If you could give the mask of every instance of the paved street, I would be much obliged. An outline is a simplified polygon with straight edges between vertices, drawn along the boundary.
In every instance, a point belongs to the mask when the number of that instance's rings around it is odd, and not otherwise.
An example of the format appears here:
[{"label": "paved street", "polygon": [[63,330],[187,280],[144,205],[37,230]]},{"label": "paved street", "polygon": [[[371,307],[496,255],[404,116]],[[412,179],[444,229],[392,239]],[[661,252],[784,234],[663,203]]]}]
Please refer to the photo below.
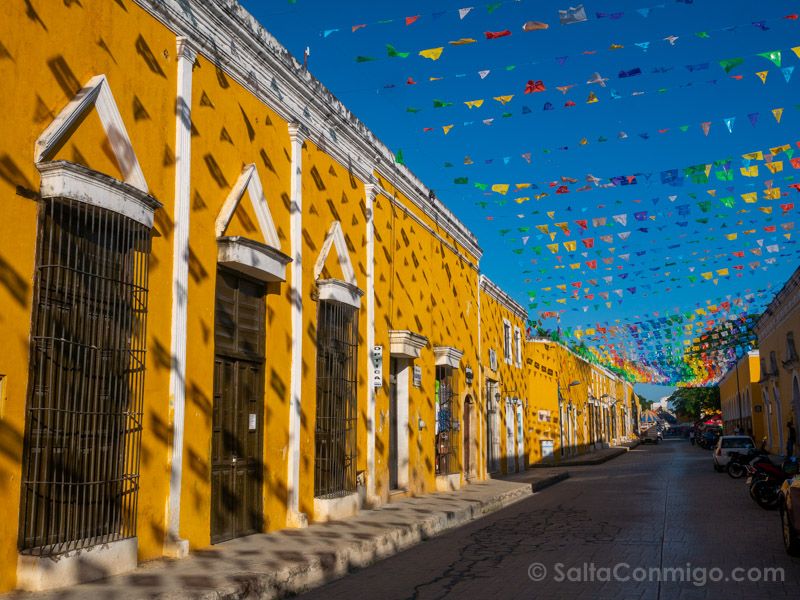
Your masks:
[{"label": "paved street", "polygon": [[[756,598],[796,597],[800,584],[800,559],[788,558],[782,547],[778,513],[761,510],[750,498],[743,482],[713,471],[710,453],[680,440],[668,440],[658,446],[641,446],[610,462],[598,466],[570,468],[571,478],[512,506],[302,596],[306,599],[380,598],[384,599],[483,598],[498,600],[509,598]],[[642,575],[638,569],[676,568],[664,574],[675,582],[633,581]],[[776,578],[763,569],[774,567],[783,568],[783,583],[764,583],[764,577]],[[531,564],[540,563],[548,571],[541,582],[533,582],[528,572],[538,577],[541,569]],[[615,581],[607,570],[616,566],[618,575],[631,581]],[[734,583],[731,578],[748,578],[748,574],[763,581]],[[724,579],[716,584],[705,580],[720,576]]]}]

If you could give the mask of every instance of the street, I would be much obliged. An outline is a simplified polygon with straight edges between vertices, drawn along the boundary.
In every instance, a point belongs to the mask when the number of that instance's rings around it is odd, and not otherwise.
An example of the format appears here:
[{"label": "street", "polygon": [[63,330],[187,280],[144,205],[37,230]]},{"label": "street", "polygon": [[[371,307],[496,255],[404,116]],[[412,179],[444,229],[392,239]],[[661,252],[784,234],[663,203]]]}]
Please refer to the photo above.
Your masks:
[{"label": "street", "polygon": [[657,446],[641,446],[614,460],[598,466],[570,468],[572,478],[509,507],[304,595],[305,599],[381,598],[385,599],[490,598],[494,600],[517,598],[757,598],[796,597],[800,578],[800,559],[788,557],[783,550],[778,512],[764,511],[750,499],[744,482],[713,471],[711,454],[682,440],[667,440]]}]

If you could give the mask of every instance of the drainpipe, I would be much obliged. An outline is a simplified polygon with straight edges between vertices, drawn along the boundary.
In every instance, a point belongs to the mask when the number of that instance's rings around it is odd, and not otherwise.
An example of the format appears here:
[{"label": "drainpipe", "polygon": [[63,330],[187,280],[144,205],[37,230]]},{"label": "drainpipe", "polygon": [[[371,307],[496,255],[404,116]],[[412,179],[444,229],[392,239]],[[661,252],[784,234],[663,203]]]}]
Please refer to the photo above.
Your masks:
[{"label": "drainpipe", "polygon": [[[367,373],[371,373],[373,368],[373,349],[375,344],[374,273],[374,216],[373,212],[374,200],[377,194],[377,186],[368,182],[365,186],[366,224],[366,308],[367,330],[366,334],[367,354]],[[368,377],[367,396],[367,499],[368,505],[375,506],[380,505],[380,500],[376,495],[375,444],[376,392],[370,377]]]},{"label": "drainpipe", "polygon": [[166,535],[163,552],[169,557],[182,558],[188,554],[188,541],[180,538],[180,510],[185,419],[187,320],[191,167],[191,129],[192,71],[197,52],[186,37],[177,37],[176,151],[176,158],[173,245],[173,277],[171,327],[171,365],[169,385],[173,424],[172,446],[170,450],[170,481],[166,517]]},{"label": "drainpipe", "polygon": [[287,527],[307,527],[307,516],[299,510],[300,433],[303,345],[303,283],[302,246],[303,242],[302,229],[302,148],[305,135],[298,122],[289,123],[288,131],[291,144],[290,205],[290,240],[292,261],[290,293],[291,303],[291,332],[292,336],[289,419],[289,448],[287,464]]}]

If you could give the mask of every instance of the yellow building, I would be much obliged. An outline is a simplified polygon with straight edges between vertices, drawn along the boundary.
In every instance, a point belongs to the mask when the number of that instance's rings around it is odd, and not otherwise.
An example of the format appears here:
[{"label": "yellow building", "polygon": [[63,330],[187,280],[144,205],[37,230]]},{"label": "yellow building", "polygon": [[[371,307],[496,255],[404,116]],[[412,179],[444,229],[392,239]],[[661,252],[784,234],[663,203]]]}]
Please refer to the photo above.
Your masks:
[{"label": "yellow building", "polygon": [[724,431],[727,434],[732,434],[738,429],[744,434],[752,435],[758,444],[766,434],[763,416],[763,403],[759,381],[761,377],[759,357],[759,352],[756,350],[741,358],[722,378],[719,383],[720,397]]},{"label": "yellow building", "polygon": [[[754,425],[760,414],[762,436],[767,436],[769,451],[779,454],[786,454],[789,435],[788,423],[791,422],[796,430],[800,413],[800,359],[796,348],[795,333],[800,333],[800,268],[792,275],[762,314],[755,326],[759,346],[760,376],[759,382],[763,407],[760,413],[754,413]],[[795,446],[793,454],[798,454]]]},{"label": "yellow building", "polygon": [[556,461],[588,453],[598,449],[631,441],[636,438],[635,424],[638,417],[638,401],[631,384],[603,367],[590,363],[559,343],[547,340],[535,339],[527,343],[530,365],[528,373],[530,405],[527,418],[536,423],[529,444],[532,450],[531,462]]},{"label": "yellow building", "polygon": [[481,336],[481,357],[482,387],[485,394],[486,468],[489,473],[511,473],[525,470],[530,462],[531,452],[529,431],[531,426],[530,413],[527,409],[531,400],[528,390],[527,363],[525,346],[527,315],[523,308],[486,277],[481,275],[480,282]]}]

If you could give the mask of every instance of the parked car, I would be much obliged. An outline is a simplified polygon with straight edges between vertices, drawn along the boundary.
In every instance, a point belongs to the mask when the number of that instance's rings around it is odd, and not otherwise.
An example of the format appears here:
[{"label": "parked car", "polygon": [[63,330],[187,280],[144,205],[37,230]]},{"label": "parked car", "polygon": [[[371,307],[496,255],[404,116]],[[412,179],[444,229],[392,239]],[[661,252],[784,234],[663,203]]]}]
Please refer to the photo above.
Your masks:
[{"label": "parked car", "polygon": [[787,553],[794,556],[800,555],[800,476],[796,476],[787,480],[782,484],[780,496],[781,495],[780,509],[784,545]]},{"label": "parked car", "polygon": [[714,469],[719,472],[723,471],[729,462],[731,453],[749,453],[755,449],[755,445],[751,437],[738,435],[728,436],[723,435],[717,441],[713,454]]},{"label": "parked car", "polygon": [[658,425],[654,425],[649,428],[640,434],[640,441],[643,443],[651,443],[658,444],[663,438],[662,430]]}]

